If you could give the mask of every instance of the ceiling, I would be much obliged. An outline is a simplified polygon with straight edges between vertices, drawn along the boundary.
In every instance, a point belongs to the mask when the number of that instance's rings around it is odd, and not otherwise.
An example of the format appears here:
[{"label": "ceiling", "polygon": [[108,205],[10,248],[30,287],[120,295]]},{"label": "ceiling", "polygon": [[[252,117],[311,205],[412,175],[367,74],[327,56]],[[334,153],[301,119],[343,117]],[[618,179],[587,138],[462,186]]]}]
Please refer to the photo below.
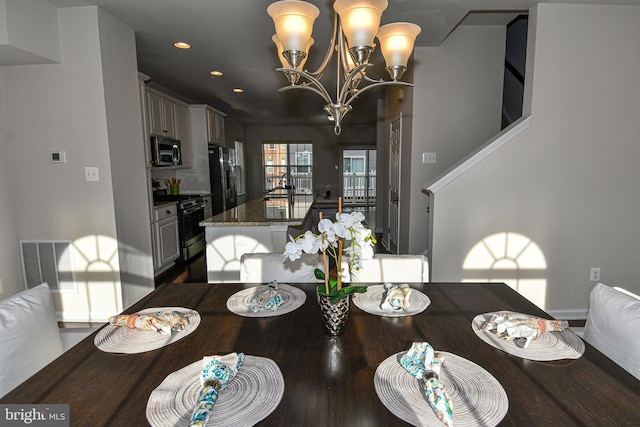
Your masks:
[{"label": "ceiling", "polygon": [[[265,11],[272,0],[47,0],[56,7],[97,5],[135,31],[139,71],[150,77],[149,86],[166,89],[186,102],[208,104],[247,124],[303,124],[328,123],[322,109],[324,102],[319,96],[309,91],[294,90],[279,94],[276,90],[287,83],[283,75],[274,70],[280,66],[271,37],[274,33],[273,22]],[[416,46],[438,46],[457,25],[505,25],[516,16],[536,4],[535,0],[389,0],[389,5],[382,18],[382,24],[400,21],[412,22],[421,26],[422,30],[416,41]],[[322,11],[314,26],[314,42],[306,68],[315,70],[324,57],[330,34],[332,18],[331,8],[332,0],[308,0]],[[382,89],[373,89],[354,102],[354,110],[347,115],[342,125],[375,123],[376,99],[383,96]],[[381,65],[370,69],[367,74],[373,78],[386,78],[386,73]],[[193,48],[186,50],[176,49],[171,45],[177,41],[187,41]],[[331,65],[323,80],[335,81],[335,70]],[[223,71],[224,77],[210,77],[211,70]],[[377,51],[372,60],[382,64],[381,55]],[[331,94],[336,83],[324,83]],[[237,94],[232,92],[232,88],[243,88],[245,93]]]}]

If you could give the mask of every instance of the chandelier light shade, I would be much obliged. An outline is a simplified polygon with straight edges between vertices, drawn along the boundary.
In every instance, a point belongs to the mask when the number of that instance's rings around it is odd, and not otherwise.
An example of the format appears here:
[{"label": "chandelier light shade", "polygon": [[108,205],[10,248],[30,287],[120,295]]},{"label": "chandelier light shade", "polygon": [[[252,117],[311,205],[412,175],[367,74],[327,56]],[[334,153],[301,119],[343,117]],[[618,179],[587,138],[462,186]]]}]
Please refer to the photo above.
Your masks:
[{"label": "chandelier light shade", "polygon": [[[304,69],[310,48],[314,42],[311,36],[314,22],[319,15],[319,10],[315,5],[301,0],[279,0],[268,6],[267,12],[274,22],[276,33],[272,38],[276,46],[282,67],[276,70],[283,72],[290,84],[278,90],[303,89],[313,91],[322,97],[326,103],[324,107],[330,121],[334,121],[334,131],[338,136],[341,131],[341,120],[352,108],[351,103],[360,95],[371,88],[386,85],[399,85],[414,86],[409,83],[399,81],[407,67],[408,59],[412,53],[415,40],[421,30],[419,26],[409,23],[397,23],[380,26],[382,14],[388,5],[388,0],[338,0],[334,2],[333,34],[323,61],[317,70],[312,72]],[[386,65],[391,80],[374,80],[367,76],[366,69],[372,66],[368,61],[375,47],[374,39],[377,35]],[[335,102],[320,81],[335,52],[336,54],[339,80],[336,86]],[[363,81],[365,86],[359,87]]]},{"label": "chandelier light shade", "polygon": [[294,68],[300,65],[300,61],[306,56],[305,50],[311,38],[314,20],[319,16],[319,10],[315,5],[299,0],[282,0],[271,4],[266,11],[272,18],[275,25],[276,35],[282,44],[283,48],[283,52],[292,57],[289,61],[290,66]]},{"label": "chandelier light shade", "polygon": [[413,50],[415,39],[421,30],[419,26],[412,23],[401,22],[403,23],[394,23],[381,26],[378,31],[377,37],[379,41],[382,54],[385,60],[387,70],[394,80],[401,78],[402,74],[396,75],[399,72],[404,73],[410,56]]},{"label": "chandelier light shade", "polygon": [[[374,38],[378,29],[383,11],[387,8],[388,4],[387,0],[336,0],[334,7],[335,12],[339,15],[342,26],[342,30],[347,40],[348,46],[353,49],[361,49],[365,48],[369,54],[373,50],[374,42]],[[359,65],[368,60],[368,56],[365,58],[353,58]]]}]

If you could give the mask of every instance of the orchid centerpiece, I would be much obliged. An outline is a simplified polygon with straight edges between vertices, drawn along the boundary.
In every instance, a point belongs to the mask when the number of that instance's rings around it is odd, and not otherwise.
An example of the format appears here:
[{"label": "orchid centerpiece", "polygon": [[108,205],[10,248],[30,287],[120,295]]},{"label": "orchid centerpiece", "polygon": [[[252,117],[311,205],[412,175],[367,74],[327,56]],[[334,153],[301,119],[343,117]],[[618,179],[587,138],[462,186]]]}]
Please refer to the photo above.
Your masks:
[{"label": "orchid centerpiece", "polygon": [[[290,235],[290,241],[286,244],[283,254],[292,261],[300,258],[302,253],[311,254],[323,253],[323,270],[315,269],[315,277],[320,280],[324,280],[324,285],[318,285],[318,294],[330,296],[331,302],[335,303],[353,293],[366,293],[366,286],[342,286],[341,274],[342,254],[347,255],[349,260],[348,264],[350,270],[364,268],[373,255],[373,247],[376,241],[370,230],[361,223],[365,218],[361,212],[342,213],[341,205],[342,201],[339,197],[338,202],[339,206],[335,222],[328,219],[323,219],[321,212],[318,227],[318,234],[308,231],[294,238]],[[329,276],[329,256],[335,261],[337,274],[335,278]]]}]

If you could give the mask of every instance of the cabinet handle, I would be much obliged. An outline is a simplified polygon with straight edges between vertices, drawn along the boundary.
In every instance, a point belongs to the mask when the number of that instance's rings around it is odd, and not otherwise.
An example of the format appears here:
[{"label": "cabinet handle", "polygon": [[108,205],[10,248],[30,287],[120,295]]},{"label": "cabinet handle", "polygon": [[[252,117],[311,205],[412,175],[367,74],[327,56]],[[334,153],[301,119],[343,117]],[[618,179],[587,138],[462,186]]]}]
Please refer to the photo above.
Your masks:
[{"label": "cabinet handle", "polygon": [[171,214],[171,210],[167,210],[166,209],[165,214],[170,215]]}]

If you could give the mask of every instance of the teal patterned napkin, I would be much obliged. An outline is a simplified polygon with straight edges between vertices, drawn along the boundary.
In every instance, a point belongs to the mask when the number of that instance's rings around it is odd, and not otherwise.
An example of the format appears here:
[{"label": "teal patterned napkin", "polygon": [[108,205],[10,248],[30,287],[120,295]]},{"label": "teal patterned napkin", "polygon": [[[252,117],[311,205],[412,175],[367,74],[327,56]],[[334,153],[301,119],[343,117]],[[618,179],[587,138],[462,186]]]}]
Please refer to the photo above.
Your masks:
[{"label": "teal patterned napkin", "polygon": [[380,308],[384,310],[397,311],[402,310],[406,310],[409,308],[410,304],[409,298],[412,290],[408,284],[395,285],[391,283],[385,283],[384,288],[383,299]]},{"label": "teal patterned napkin", "polygon": [[440,355],[436,356],[433,348],[427,342],[414,342],[411,348],[401,359],[400,363],[411,375],[417,378],[421,382],[424,394],[439,420],[444,424],[449,427],[453,426],[452,415],[452,406],[449,398],[445,391],[443,386],[439,379],[439,374],[444,358]]},{"label": "teal patterned napkin", "polygon": [[259,293],[250,300],[249,307],[253,312],[257,312],[263,309],[272,311],[276,311],[279,306],[283,304],[283,300],[281,295],[278,291],[278,283],[275,279],[267,285],[266,289]]},{"label": "teal patterned napkin", "polygon": [[244,361],[244,353],[231,353],[223,356],[207,356],[203,358],[203,368],[201,378],[203,389],[200,393],[189,424],[190,427],[197,426],[206,426],[211,412],[218,396],[218,393],[228,385],[230,381],[234,378]]}]

